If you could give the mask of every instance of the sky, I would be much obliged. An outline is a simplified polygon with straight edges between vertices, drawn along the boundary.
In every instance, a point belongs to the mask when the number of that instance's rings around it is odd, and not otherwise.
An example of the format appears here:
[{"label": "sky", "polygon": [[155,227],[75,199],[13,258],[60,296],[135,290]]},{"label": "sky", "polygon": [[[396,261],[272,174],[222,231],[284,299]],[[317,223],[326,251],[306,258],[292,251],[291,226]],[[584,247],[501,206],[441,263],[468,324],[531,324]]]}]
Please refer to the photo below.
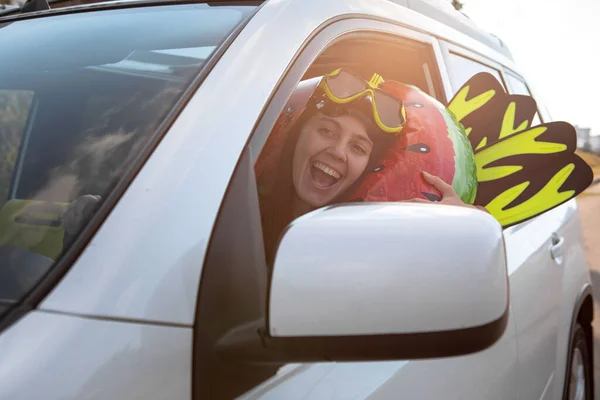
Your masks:
[{"label": "sky", "polygon": [[466,14],[480,27],[500,37],[510,49],[517,65],[548,110],[554,120],[564,120],[574,125],[591,128],[591,135],[600,135],[600,110],[598,106],[600,91],[600,0],[462,0],[464,7],[462,11]]}]

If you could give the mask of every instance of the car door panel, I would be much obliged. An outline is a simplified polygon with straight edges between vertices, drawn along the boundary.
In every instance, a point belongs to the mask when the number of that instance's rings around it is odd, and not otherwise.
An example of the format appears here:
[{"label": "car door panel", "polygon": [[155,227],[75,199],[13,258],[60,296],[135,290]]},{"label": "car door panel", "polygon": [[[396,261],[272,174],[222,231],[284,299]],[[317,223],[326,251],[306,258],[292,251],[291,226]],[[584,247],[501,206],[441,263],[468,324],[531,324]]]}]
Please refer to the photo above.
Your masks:
[{"label": "car door panel", "polygon": [[274,400],[283,398],[287,400],[316,399],[330,400],[339,399],[365,399],[378,398],[376,393],[406,365],[406,361],[375,362],[299,364],[290,364],[282,367],[275,377],[242,396],[239,399],[249,399]]},{"label": "car door panel", "polygon": [[561,208],[546,213],[524,224],[510,229],[505,233],[512,303],[516,325],[519,360],[517,379],[521,398],[551,398],[554,388],[553,384],[557,352],[556,347],[558,327],[558,310],[561,290],[564,265],[558,264],[551,256],[552,233],[561,234],[561,227],[564,221]]},{"label": "car door panel", "polygon": [[139,324],[128,321],[112,321],[39,311],[31,311],[0,335],[0,351],[2,358],[0,369],[0,400],[31,400],[35,399],[58,400],[187,399],[191,397],[190,365],[192,348],[192,329],[188,327],[157,326],[149,324]]}]

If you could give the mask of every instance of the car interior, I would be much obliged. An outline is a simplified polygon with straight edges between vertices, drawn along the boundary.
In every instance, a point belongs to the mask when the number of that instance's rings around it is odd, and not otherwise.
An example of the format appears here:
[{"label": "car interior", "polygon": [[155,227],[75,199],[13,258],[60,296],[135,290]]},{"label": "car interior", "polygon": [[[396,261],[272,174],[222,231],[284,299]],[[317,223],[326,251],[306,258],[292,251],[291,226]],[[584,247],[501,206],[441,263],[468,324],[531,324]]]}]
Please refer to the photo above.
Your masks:
[{"label": "car interior", "polygon": [[444,103],[446,99],[442,90],[436,63],[430,50],[423,44],[413,41],[393,39],[383,35],[368,35],[362,34],[358,36],[351,34],[329,46],[318,57],[305,74],[303,79],[308,79],[326,74],[338,68],[346,68],[355,72],[367,80],[376,72],[386,80],[393,80],[416,86],[430,95]]}]

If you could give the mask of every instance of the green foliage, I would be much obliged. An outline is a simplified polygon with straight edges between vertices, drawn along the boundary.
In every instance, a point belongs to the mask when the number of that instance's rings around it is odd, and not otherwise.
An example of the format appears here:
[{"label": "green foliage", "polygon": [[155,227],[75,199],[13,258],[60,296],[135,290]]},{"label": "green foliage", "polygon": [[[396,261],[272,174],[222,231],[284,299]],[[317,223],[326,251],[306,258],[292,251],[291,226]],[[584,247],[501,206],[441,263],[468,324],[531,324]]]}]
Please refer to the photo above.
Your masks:
[{"label": "green foliage", "polygon": [[33,96],[32,92],[0,90],[0,207],[3,205],[7,198],[12,176],[18,155],[19,149]]}]

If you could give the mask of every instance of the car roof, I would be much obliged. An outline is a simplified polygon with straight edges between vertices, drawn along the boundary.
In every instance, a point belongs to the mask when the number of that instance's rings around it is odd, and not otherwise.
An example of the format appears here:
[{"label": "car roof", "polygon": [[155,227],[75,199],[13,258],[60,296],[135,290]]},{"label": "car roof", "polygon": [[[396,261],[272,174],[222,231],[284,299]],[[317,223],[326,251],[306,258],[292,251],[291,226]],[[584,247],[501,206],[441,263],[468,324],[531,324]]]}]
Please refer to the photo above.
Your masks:
[{"label": "car roof", "polygon": [[443,0],[387,0],[406,7],[410,9],[433,19],[459,31],[488,46],[511,59],[513,59],[512,55],[504,42],[498,37],[486,31],[479,27],[466,15],[454,8],[450,2]]},{"label": "car roof", "polygon": [[[14,19],[24,14],[37,16],[53,12],[54,10],[61,9],[82,11],[108,7],[114,7],[120,5],[134,6],[137,5],[182,4],[194,2],[189,0],[38,0],[47,3],[49,8],[31,11],[24,13],[21,12],[21,7],[14,5],[7,5],[5,10],[0,7],[0,21],[7,18]],[[266,0],[200,0],[196,3],[223,4],[239,4],[258,5]]]},{"label": "car roof", "polygon": [[[505,43],[498,37],[478,27],[469,17],[457,10],[448,2],[444,0],[386,0],[392,3],[408,8],[418,13],[426,16],[465,34],[510,59],[514,61],[511,53]],[[142,5],[171,3],[183,3],[184,1],[173,0],[169,1],[159,0],[47,0],[50,10],[35,11],[34,14],[46,13],[55,9],[74,9],[78,10],[95,9],[123,4],[129,6],[138,4]],[[241,4],[246,3],[256,5],[268,0],[206,0],[202,2],[219,4],[217,3]],[[8,5],[5,9],[0,9],[0,20],[7,16],[20,15],[20,7]]]}]

